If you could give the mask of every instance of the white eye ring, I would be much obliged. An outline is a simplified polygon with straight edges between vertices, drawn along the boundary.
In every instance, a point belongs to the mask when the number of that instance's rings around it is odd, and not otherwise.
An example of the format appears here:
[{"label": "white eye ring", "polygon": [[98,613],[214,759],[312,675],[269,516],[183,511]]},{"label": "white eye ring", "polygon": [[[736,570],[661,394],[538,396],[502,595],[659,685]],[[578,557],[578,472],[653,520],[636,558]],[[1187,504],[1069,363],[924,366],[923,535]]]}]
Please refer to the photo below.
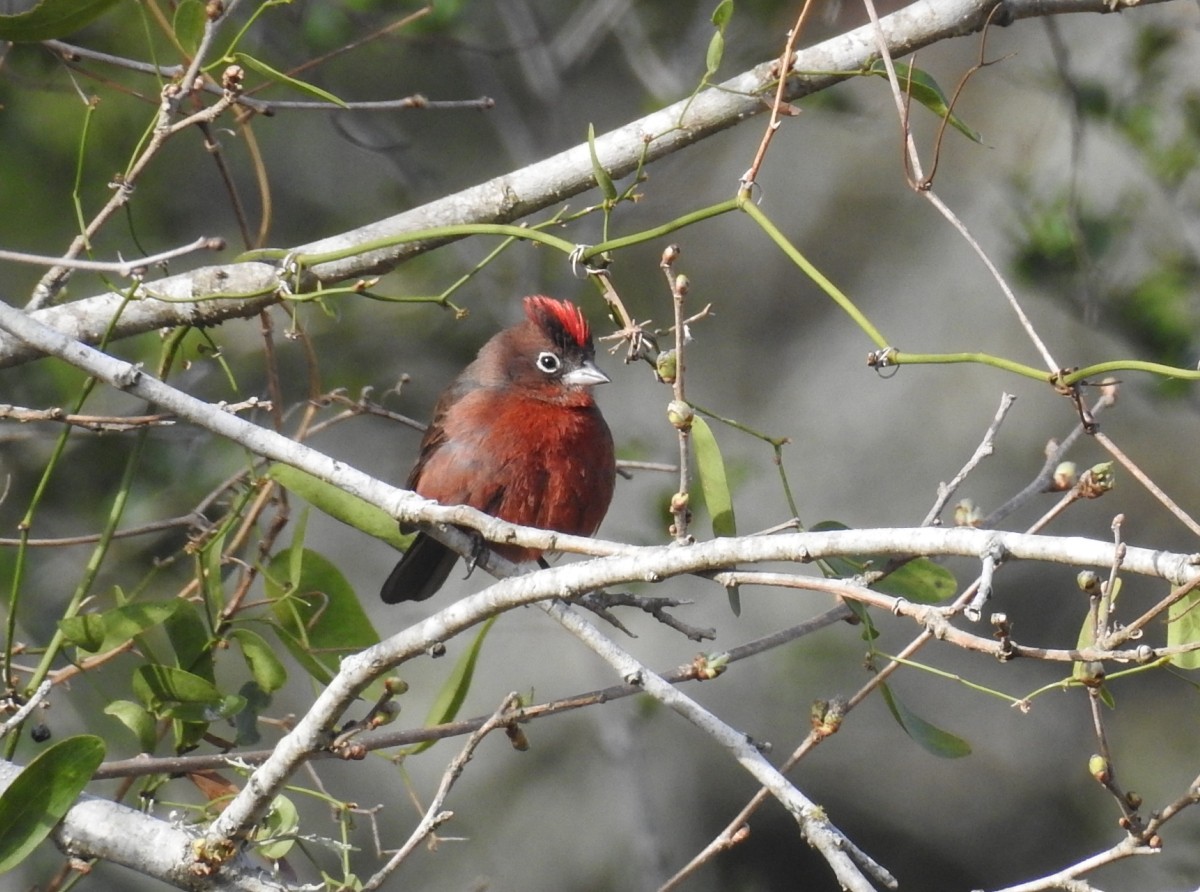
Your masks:
[{"label": "white eye ring", "polygon": [[539,352],[536,362],[538,369],[547,374],[553,374],[559,371],[562,364],[560,358],[554,353],[547,351]]}]

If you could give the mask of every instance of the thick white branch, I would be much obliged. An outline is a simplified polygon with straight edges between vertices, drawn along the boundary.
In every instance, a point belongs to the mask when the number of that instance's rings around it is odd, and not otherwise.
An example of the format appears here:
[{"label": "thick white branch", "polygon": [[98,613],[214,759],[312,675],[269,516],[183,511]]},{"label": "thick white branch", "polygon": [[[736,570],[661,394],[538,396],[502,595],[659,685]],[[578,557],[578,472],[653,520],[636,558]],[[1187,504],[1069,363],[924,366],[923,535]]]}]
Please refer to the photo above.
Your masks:
[{"label": "thick white branch", "polygon": [[[224,865],[219,880],[192,873],[192,847],[198,836],[180,824],[159,819],[118,803],[84,796],[69,810],[52,834],[53,840],[64,853],[82,858],[100,858],[177,887],[188,890],[227,890],[231,892],[283,892],[289,887],[240,856]],[[22,770],[10,762],[0,761],[0,791],[7,788]]]}]

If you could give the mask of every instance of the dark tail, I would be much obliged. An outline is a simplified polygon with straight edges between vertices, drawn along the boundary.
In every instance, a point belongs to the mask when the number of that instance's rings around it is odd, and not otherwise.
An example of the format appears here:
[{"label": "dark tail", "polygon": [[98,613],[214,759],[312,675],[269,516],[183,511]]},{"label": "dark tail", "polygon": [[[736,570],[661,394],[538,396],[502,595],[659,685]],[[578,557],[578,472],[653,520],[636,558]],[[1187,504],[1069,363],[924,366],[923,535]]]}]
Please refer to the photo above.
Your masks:
[{"label": "dark tail", "polygon": [[460,556],[424,533],[418,535],[392,571],[380,590],[383,602],[390,604],[406,601],[422,601],[436,593],[444,583]]}]

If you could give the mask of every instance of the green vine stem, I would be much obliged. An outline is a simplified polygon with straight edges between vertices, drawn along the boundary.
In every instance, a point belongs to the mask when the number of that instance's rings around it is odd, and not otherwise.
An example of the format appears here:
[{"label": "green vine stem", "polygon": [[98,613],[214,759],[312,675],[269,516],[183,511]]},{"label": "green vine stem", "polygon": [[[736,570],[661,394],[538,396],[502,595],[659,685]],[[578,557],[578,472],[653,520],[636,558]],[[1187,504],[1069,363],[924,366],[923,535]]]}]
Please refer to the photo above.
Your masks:
[{"label": "green vine stem", "polygon": [[804,257],[750,198],[748,193],[744,193],[736,199],[740,209],[750,216],[776,245],[831,298],[837,303],[880,349],[886,349],[889,345],[888,341],[850,299]]},{"label": "green vine stem", "polygon": [[[872,364],[878,366],[971,363],[990,366],[1041,382],[1048,382],[1060,387],[1070,387],[1091,378],[1119,371],[1138,371],[1160,376],[1200,382],[1200,369],[1185,369],[1154,362],[1135,360],[1114,360],[1049,375],[1045,370],[1009,359],[980,352],[936,353],[906,353],[895,349],[854,302],[806,258],[751,199],[748,191],[736,197],[680,216],[664,224],[589,246],[583,246],[547,232],[540,228],[561,224],[559,216],[531,228],[509,224],[466,224],[413,231],[402,236],[372,241],[328,252],[293,255],[282,249],[261,249],[244,253],[238,259],[242,261],[292,261],[302,268],[310,268],[394,245],[414,242],[443,241],[473,235],[494,235],[537,242],[560,251],[580,264],[614,251],[662,238],[690,225],[738,210],[748,215],[794,264],[840,307],[879,349]],[[328,296],[338,290],[326,290]],[[298,293],[292,299],[303,299]]]}]

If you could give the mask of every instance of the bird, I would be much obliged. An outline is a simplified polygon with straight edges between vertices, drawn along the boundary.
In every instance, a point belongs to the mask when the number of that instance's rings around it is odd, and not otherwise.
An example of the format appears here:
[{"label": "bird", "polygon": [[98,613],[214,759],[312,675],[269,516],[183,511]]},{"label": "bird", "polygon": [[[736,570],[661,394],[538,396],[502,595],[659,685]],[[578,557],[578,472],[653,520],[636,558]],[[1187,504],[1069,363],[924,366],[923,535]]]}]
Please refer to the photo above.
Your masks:
[{"label": "bird", "polygon": [[[595,350],[588,322],[578,307],[569,301],[538,295],[523,298],[524,321],[488,339],[476,357],[440,395],[406,487],[443,505],[466,505],[511,523],[575,535],[594,535],[609,508],[615,486],[616,470],[613,436],[593,397],[592,388],[612,380],[595,364]],[[383,602],[422,601],[439,591],[460,556],[424,532],[420,531],[381,587]],[[540,559],[541,550],[508,545],[490,545],[494,552],[516,563]]]}]

